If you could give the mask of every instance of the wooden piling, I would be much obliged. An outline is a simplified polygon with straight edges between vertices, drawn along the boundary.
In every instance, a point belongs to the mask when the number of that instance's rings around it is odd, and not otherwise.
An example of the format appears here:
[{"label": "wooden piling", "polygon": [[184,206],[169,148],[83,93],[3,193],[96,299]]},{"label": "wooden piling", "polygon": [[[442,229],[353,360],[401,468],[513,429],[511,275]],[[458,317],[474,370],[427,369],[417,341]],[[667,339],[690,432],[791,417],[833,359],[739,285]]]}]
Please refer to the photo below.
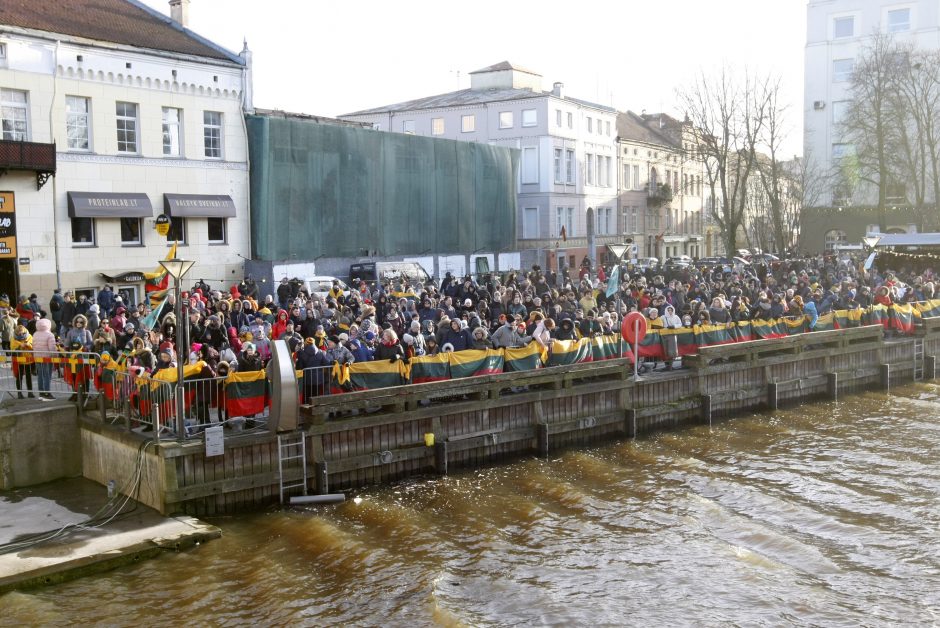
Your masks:
[{"label": "wooden piling", "polygon": [[778,390],[778,386],[777,382],[767,383],[767,405],[770,410],[777,410],[779,406]]},{"label": "wooden piling", "polygon": [[834,372],[826,373],[827,381],[827,398],[835,402],[838,398],[838,373]]},{"label": "wooden piling", "polygon": [[936,356],[930,355],[924,357],[924,380],[932,380],[936,378]]},{"label": "wooden piling", "polygon": [[879,368],[879,377],[881,389],[886,392],[890,392],[890,364],[881,364]]},{"label": "wooden piling", "polygon": [[544,423],[538,423],[536,426],[538,450],[538,455],[543,458],[547,458],[549,449],[549,439],[548,424]]}]

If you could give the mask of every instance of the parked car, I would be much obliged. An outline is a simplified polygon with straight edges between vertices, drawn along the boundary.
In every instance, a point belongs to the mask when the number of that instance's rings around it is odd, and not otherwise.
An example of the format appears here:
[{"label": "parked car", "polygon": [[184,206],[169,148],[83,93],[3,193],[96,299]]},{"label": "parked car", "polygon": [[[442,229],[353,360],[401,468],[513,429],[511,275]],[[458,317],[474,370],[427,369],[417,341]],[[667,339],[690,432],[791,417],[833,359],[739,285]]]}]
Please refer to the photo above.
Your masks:
[{"label": "parked car", "polygon": [[332,287],[334,281],[339,282],[339,286],[345,294],[351,290],[342,280],[332,276],[315,276],[306,279],[304,282],[306,290],[311,297],[316,296],[325,299]]},{"label": "parked car", "polygon": [[656,270],[659,266],[659,262],[658,258],[652,257],[643,257],[629,260],[628,263],[632,265],[633,267],[642,271],[651,270]]},{"label": "parked car", "polygon": [[692,266],[692,261],[691,257],[684,255],[680,256],[668,257],[662,269],[667,271],[674,270],[678,270]]},{"label": "parked car", "polygon": [[349,280],[354,283],[358,280],[364,281],[371,286],[375,286],[379,281],[400,280],[425,285],[430,279],[429,274],[418,262],[383,262],[363,261],[351,265],[349,271]]}]

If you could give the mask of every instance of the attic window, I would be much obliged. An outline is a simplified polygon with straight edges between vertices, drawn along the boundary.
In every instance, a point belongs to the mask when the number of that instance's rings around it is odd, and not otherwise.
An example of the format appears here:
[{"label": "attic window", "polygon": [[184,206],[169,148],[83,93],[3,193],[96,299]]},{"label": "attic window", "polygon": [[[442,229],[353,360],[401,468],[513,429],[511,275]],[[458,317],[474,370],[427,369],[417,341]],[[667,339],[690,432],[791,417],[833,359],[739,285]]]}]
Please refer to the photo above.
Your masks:
[{"label": "attic window", "polygon": [[6,59],[7,57],[7,50],[6,43],[0,43],[0,59]]},{"label": "attic window", "polygon": [[132,67],[132,63],[130,62],[126,62],[126,67],[127,69],[131,69]]}]

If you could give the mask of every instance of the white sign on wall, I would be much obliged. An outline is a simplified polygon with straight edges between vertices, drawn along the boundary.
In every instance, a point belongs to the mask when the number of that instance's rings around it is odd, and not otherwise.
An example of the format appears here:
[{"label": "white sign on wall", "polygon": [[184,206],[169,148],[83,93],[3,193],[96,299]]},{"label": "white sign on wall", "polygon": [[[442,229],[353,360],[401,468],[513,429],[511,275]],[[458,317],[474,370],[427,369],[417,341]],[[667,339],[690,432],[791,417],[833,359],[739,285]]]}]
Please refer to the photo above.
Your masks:
[{"label": "white sign on wall", "polygon": [[205,453],[206,457],[216,456],[224,454],[224,429],[221,425],[207,428],[204,433],[205,435]]}]

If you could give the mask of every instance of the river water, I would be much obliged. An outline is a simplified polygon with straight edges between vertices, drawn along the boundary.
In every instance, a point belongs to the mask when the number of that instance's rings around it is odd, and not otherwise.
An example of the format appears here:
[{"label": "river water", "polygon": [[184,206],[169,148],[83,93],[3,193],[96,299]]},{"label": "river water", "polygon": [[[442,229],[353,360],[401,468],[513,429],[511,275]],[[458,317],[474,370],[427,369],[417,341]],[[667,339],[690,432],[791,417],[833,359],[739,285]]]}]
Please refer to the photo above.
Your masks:
[{"label": "river water", "polygon": [[276,625],[493,626],[538,625],[940,625],[940,386],[920,383],[895,390],[891,396],[870,393],[702,426],[484,469],[359,491],[345,504],[317,509],[265,513],[213,520],[224,537],[196,548],[72,583],[0,597],[0,624]]}]

